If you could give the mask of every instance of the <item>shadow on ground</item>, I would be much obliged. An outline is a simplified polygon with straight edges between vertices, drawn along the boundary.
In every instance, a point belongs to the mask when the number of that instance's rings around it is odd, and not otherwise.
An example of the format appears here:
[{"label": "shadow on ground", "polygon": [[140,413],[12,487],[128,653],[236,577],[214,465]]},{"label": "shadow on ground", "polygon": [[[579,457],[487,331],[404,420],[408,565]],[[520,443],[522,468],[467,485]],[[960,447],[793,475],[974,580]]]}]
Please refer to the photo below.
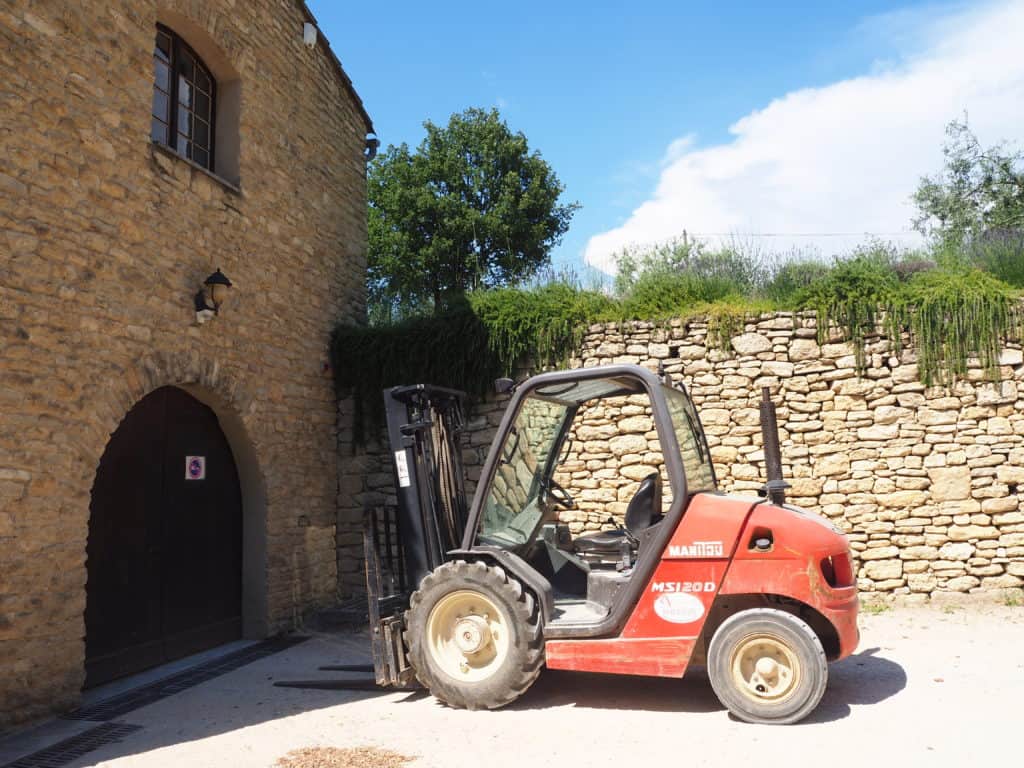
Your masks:
[{"label": "shadow on ground", "polygon": [[907,675],[902,666],[896,662],[879,655],[880,649],[876,647],[867,649],[829,666],[830,675],[828,687],[818,708],[803,722],[810,723],[830,722],[850,716],[852,706],[876,704],[894,696],[907,686]]},{"label": "shadow on ground", "polygon": [[[315,636],[303,643],[114,718],[112,723],[142,726],[140,730],[126,736],[123,741],[104,745],[64,764],[69,768],[82,768],[183,743],[201,740],[221,734],[325,708],[354,703],[392,691],[355,691],[309,690],[274,687],[278,680],[338,678],[341,674],[318,672],[318,665],[336,663],[365,663],[369,661],[368,640],[364,635]],[[35,746],[16,753],[11,759],[27,756],[76,734],[103,724],[99,721],[71,721],[59,720],[42,723],[38,728],[9,736]],[[414,691],[410,697],[422,696]]]},{"label": "shadow on ground", "polygon": [[614,709],[666,712],[711,712],[723,709],[714,694],[703,670],[695,670],[682,680],[665,678],[558,671],[545,671],[525,695],[508,708],[513,709],[541,709],[570,705],[583,708]]},{"label": "shadow on ground", "polygon": [[[96,760],[111,760],[196,740],[319,709],[360,702],[383,693],[394,696],[396,691],[299,690],[273,687],[275,680],[339,676],[325,673],[315,675],[318,663],[357,663],[367,661],[364,637],[330,638],[321,636],[280,654],[118,718],[117,722],[142,725],[142,729],[120,743],[108,745],[69,764],[69,768],[94,765]],[[540,710],[568,706],[588,708],[662,712],[697,713],[725,712],[712,690],[704,668],[694,668],[683,680],[556,671],[545,671],[530,690],[508,708],[514,710]],[[901,665],[879,655],[879,648],[871,648],[830,666],[830,682],[820,706],[804,723],[825,723],[849,717],[854,706],[876,704],[904,690],[908,679]],[[429,694],[414,690],[394,699],[396,717],[404,703],[418,701]]]},{"label": "shadow on ground", "polygon": [[[706,672],[703,668],[694,668],[682,680],[674,679],[550,671],[543,673],[531,689],[518,701],[511,705],[511,709],[539,709],[570,705],[586,708],[616,709],[659,712],[704,713],[724,710],[711,688]],[[819,706],[804,722],[819,723],[835,721],[850,716],[852,706],[875,704],[893,696],[906,687],[907,675],[898,663],[878,655],[880,648],[871,648],[829,666],[829,685]]]}]

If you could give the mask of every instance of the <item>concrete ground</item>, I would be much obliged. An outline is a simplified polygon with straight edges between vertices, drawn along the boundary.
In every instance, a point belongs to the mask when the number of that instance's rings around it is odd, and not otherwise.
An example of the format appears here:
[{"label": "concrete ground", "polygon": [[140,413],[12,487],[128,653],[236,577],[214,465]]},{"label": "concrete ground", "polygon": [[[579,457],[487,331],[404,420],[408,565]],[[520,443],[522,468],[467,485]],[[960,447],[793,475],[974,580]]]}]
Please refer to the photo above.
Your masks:
[{"label": "concrete ground", "polygon": [[[103,747],[68,765],[152,768],[158,766],[266,768],[292,750],[307,747],[382,747],[414,758],[409,768],[498,768],[502,766],[734,766],[755,761],[759,768],[779,765],[874,766],[1021,765],[1024,758],[1020,729],[1024,712],[1024,608],[1000,605],[977,608],[895,608],[861,617],[862,639],[858,654],[831,667],[830,685],[818,710],[804,723],[789,727],[752,726],[731,718],[714,697],[703,670],[696,670],[681,681],[546,671],[522,700],[497,713],[450,710],[423,693],[363,693],[274,688],[273,680],[332,677],[315,669],[322,664],[367,661],[366,635],[317,636],[307,642],[120,717],[118,721],[143,727],[120,743]],[[0,765],[51,742],[84,724],[63,721],[0,741]]]}]

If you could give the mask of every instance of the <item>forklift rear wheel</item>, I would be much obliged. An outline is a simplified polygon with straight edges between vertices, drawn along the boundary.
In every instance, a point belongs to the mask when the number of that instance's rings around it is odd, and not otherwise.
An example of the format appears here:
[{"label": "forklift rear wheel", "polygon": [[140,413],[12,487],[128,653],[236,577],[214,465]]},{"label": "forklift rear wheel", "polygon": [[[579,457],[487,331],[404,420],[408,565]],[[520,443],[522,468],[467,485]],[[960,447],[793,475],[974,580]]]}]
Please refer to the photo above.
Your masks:
[{"label": "forklift rear wheel", "polygon": [[798,722],[816,708],[825,690],[828,674],[826,656],[820,640],[810,626],[795,615],[775,609],[751,609],[732,615],[713,634],[708,653],[708,672],[713,689],[722,703],[738,718],[753,723],[786,724]]},{"label": "forklift rear wheel", "polygon": [[425,577],[411,599],[406,618],[406,639],[410,660],[419,680],[437,698],[450,706],[472,709],[495,709],[512,702],[525,692],[538,676],[544,660],[541,621],[533,596],[501,568],[478,562],[455,561],[443,564]]}]

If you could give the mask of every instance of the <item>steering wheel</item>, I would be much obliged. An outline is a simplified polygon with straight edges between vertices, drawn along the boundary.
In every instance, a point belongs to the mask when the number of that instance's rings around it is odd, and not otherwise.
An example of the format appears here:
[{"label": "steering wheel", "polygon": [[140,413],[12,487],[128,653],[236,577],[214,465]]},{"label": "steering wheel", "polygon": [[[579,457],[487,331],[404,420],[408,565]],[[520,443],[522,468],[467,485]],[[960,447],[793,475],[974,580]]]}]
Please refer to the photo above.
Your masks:
[{"label": "steering wheel", "polygon": [[576,508],[575,500],[569,492],[552,478],[547,482],[547,494],[554,504],[563,509],[571,510]]}]

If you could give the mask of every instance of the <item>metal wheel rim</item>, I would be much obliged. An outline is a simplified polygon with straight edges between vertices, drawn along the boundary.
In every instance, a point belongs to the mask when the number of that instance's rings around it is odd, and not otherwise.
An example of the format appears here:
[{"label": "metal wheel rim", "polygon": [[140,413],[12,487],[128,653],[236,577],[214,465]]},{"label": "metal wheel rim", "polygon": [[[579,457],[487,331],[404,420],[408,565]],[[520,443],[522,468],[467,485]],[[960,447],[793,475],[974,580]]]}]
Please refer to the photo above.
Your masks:
[{"label": "metal wheel rim", "polygon": [[441,670],[456,680],[468,682],[479,682],[494,675],[508,656],[511,634],[508,620],[499,607],[487,596],[474,590],[458,590],[443,597],[432,609],[426,623],[427,644],[431,657]]},{"label": "metal wheel rim", "polygon": [[730,667],[735,687],[754,703],[780,703],[793,695],[800,682],[802,671],[798,656],[784,641],[772,635],[758,634],[746,638],[736,647],[732,655]]}]

